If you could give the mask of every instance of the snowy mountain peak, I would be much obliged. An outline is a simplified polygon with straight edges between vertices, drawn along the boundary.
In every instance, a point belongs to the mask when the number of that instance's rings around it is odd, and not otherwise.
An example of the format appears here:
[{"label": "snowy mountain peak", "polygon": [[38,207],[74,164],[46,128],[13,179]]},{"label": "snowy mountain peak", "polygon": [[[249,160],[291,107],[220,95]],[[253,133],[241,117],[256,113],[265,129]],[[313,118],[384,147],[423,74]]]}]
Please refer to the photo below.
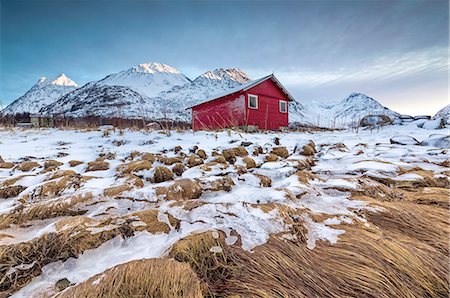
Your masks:
[{"label": "snowy mountain peak", "polygon": [[197,79],[202,80],[206,79],[209,80],[232,80],[242,84],[249,82],[251,80],[247,74],[241,70],[237,68],[223,69],[225,68],[219,68],[212,71],[208,71],[198,77]]},{"label": "snowy mountain peak", "polygon": [[60,86],[74,87],[78,87],[78,84],[77,84],[63,73],[62,73],[49,83],[49,84]]},{"label": "snowy mountain peak", "polygon": [[157,72],[164,73],[181,74],[181,72],[177,69],[171,66],[165,64],[154,62],[151,62],[147,63],[139,64],[139,65],[132,68],[131,69],[132,72],[143,73],[155,73]]}]

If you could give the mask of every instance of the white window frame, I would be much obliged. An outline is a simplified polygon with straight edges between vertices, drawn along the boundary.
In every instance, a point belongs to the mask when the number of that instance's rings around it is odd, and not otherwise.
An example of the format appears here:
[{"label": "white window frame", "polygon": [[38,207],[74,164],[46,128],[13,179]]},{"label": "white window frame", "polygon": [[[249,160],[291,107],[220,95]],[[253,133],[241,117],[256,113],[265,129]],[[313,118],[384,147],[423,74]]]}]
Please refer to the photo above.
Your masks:
[{"label": "white window frame", "polygon": [[[248,108],[251,109],[258,109],[259,104],[258,103],[258,96],[253,94],[248,94]],[[256,107],[252,107],[250,104],[250,97],[254,97],[256,100]]]},{"label": "white window frame", "polygon": [[[287,113],[288,111],[288,102],[284,100],[279,100],[279,111],[282,113]],[[285,109],[283,112],[281,107],[282,105],[282,103],[286,104],[285,105]]]}]

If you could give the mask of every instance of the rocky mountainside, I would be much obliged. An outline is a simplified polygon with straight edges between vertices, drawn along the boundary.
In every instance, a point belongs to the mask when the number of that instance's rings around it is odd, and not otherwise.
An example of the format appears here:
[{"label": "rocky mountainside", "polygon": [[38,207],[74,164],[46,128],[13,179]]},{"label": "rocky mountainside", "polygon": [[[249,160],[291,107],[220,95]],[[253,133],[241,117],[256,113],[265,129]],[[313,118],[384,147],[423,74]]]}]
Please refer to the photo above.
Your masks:
[{"label": "rocky mountainside", "polygon": [[364,116],[371,115],[385,115],[395,119],[399,114],[385,107],[373,98],[361,93],[352,93],[340,102],[332,104],[324,104],[314,103],[301,105],[300,103],[294,103],[290,105],[290,122],[297,122],[325,127],[338,128],[345,127],[353,123],[358,123]]},{"label": "rocky mountainside", "polygon": [[438,111],[434,117],[435,118],[439,117],[443,117],[445,119],[449,119],[450,117],[450,104],[446,106],[445,107]]},{"label": "rocky mountainside", "polygon": [[43,108],[41,112],[45,114],[49,114],[61,116],[79,117],[92,116],[133,118],[131,117],[141,117],[145,116],[144,111],[147,106],[147,98],[133,90],[127,87],[121,86],[110,86],[99,84],[95,82],[91,82],[69,93],[62,97],[57,101]]},{"label": "rocky mountainside", "polygon": [[64,74],[61,74],[53,80],[49,80],[45,77],[41,77],[38,81],[30,90],[7,106],[2,112],[3,114],[7,115],[25,113],[37,113],[42,108],[57,101],[61,97],[77,88],[79,86]]},{"label": "rocky mountainside", "polygon": [[102,85],[115,86],[122,86],[127,87],[147,97],[152,97],[157,95],[161,92],[169,90],[175,86],[183,85],[189,83],[190,81],[185,75],[175,68],[165,64],[150,62],[151,63],[140,64],[127,70],[122,71],[118,73],[112,74],[97,82]]}]

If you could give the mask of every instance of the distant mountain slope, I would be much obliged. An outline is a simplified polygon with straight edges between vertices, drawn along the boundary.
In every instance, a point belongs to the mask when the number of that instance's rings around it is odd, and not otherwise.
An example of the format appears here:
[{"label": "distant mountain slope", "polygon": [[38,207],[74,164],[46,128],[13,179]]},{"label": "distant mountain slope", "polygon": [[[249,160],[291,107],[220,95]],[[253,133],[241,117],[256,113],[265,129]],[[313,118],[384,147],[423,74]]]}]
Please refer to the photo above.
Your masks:
[{"label": "distant mountain slope", "polygon": [[95,82],[91,82],[67,94],[52,104],[47,106],[41,110],[42,113],[62,116],[79,117],[91,116],[114,117],[140,117],[144,116],[143,112],[143,108],[147,103],[146,98],[130,88],[122,86],[110,86],[99,84]]},{"label": "distant mountain slope", "polygon": [[157,95],[161,92],[166,91],[176,86],[183,85],[191,82],[184,74],[175,68],[165,64],[150,62],[151,63],[140,64],[127,70],[121,71],[121,72],[109,75],[97,83],[112,86],[125,86],[139,93],[148,97],[152,97]]},{"label": "distant mountain slope", "polygon": [[434,117],[435,118],[437,117],[450,118],[450,104],[446,106],[437,112]]},{"label": "distant mountain slope", "polygon": [[60,74],[58,77],[51,81],[50,81],[45,77],[41,77],[35,85],[22,96],[15,100],[2,111],[3,114],[7,115],[23,113],[37,113],[42,108],[56,101],[61,97],[77,88],[79,86],[64,74]]},{"label": "distant mountain slope", "polygon": [[185,109],[197,104],[207,99],[216,94],[226,90],[231,89],[251,81],[247,74],[241,70],[236,68],[224,69],[220,68],[215,70],[206,72],[198,77],[189,84],[186,84],[182,86],[177,86],[165,92],[163,92],[154,98],[149,100],[153,102],[153,106],[161,105],[161,112],[167,117],[176,120],[190,121],[190,112]]},{"label": "distant mountain slope", "polygon": [[290,109],[290,122],[297,122],[325,127],[341,128],[347,126],[352,123],[356,123],[365,116],[370,114],[385,115],[389,116],[393,118],[397,117],[399,114],[385,107],[373,98],[361,93],[352,93],[340,102],[333,104],[320,104],[314,103],[301,105],[298,103],[291,104]]}]

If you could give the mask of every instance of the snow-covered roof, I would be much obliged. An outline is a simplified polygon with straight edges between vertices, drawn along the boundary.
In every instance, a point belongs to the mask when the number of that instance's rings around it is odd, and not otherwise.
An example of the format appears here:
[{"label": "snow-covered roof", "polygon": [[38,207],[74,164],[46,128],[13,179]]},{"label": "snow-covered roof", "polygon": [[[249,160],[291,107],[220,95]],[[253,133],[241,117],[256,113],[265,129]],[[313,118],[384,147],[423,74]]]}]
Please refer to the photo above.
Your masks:
[{"label": "snow-covered roof", "polygon": [[285,93],[288,98],[289,101],[294,101],[293,97],[287,90],[278,80],[274,75],[275,74],[271,74],[256,80],[251,81],[247,83],[231,89],[226,90],[213,96],[208,99],[186,109],[190,109],[196,106],[203,104],[207,102],[213,101],[220,98],[242,91],[246,91],[259,84],[271,78],[273,82]]}]

